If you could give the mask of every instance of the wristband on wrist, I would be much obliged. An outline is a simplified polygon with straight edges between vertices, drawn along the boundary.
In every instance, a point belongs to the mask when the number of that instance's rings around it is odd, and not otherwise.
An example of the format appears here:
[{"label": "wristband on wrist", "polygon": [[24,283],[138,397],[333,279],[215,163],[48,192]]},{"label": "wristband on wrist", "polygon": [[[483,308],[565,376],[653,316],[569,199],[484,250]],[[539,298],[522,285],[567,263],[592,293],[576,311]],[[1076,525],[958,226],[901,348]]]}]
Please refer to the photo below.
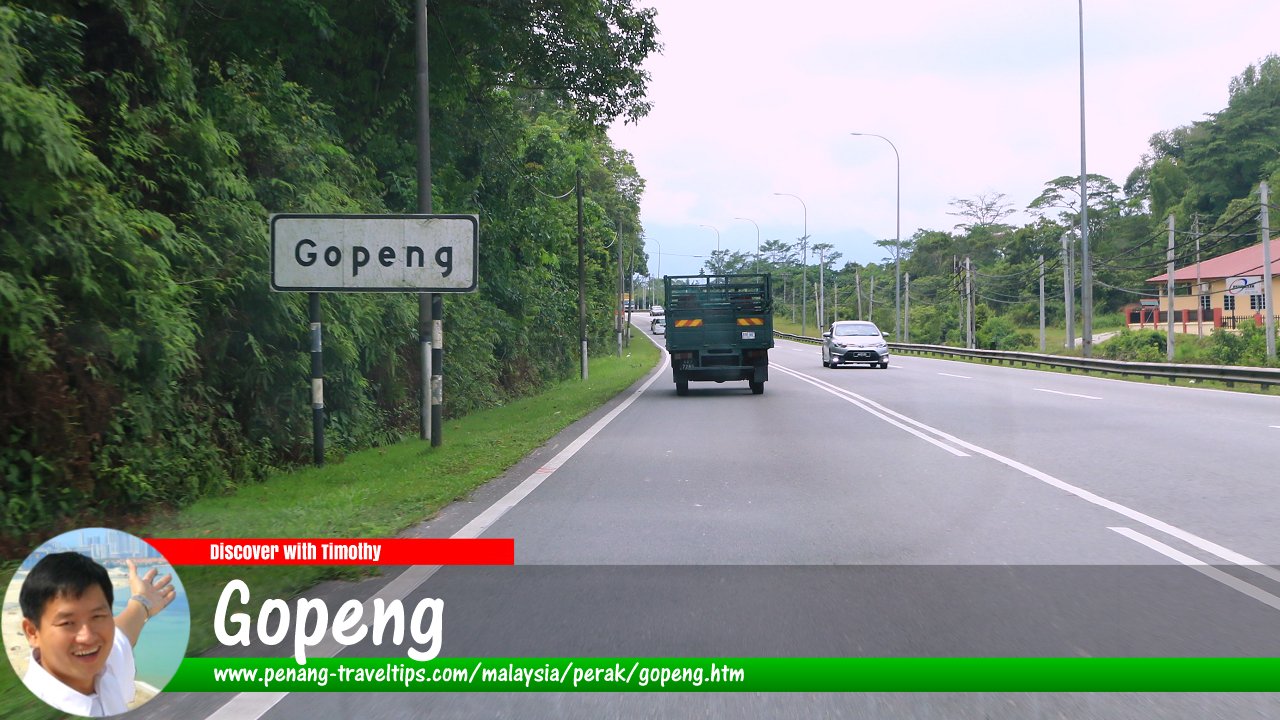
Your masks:
[{"label": "wristband on wrist", "polygon": [[130,600],[137,601],[144,609],[146,616],[146,620],[150,618],[152,614],[152,603],[144,596],[140,594],[135,594],[131,596]]}]

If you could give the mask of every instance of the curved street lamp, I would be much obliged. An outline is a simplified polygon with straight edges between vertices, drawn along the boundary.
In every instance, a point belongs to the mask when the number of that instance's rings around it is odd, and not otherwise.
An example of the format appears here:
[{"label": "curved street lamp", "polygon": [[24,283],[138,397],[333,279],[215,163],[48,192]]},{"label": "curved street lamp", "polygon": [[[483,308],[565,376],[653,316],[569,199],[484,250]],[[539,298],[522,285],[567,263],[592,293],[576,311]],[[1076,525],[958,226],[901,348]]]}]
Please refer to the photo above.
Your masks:
[{"label": "curved street lamp", "polygon": [[[1083,32],[1083,0],[1079,0],[1079,54],[1080,76],[1080,150],[1081,160],[1080,179],[1081,213],[1082,262],[1081,285],[1082,336],[1082,355],[1087,358],[1091,357],[1093,340],[1092,325],[1093,300],[1092,295],[1092,275],[1088,229],[1088,200],[1086,162],[1084,59]],[[1169,340],[1172,344],[1172,334]]]},{"label": "curved street lamp", "polygon": [[755,261],[755,271],[759,273],[760,251],[760,230],[758,225],[753,219],[742,217],[735,217],[734,220],[742,220],[750,222],[756,227],[757,235],[757,244],[756,242],[757,249]]},{"label": "curved street lamp", "polygon": [[807,206],[801,198],[797,195],[786,193],[779,193],[775,192],[774,195],[793,197],[799,201],[804,209],[804,233],[801,239],[802,253],[802,331],[801,335],[805,337],[807,329],[807,241],[808,237],[807,228]]},{"label": "curved street lamp", "polygon": [[717,227],[706,224],[701,224],[698,226],[712,229],[716,234],[717,240],[716,253],[713,257],[717,258],[717,273],[721,272],[723,268],[723,262],[720,258],[720,234]]},{"label": "curved street lamp", "polygon": [[900,156],[895,144],[884,136],[872,133],[851,132],[850,135],[877,137],[889,143],[895,154],[897,165],[896,233],[894,258],[895,262],[895,340],[901,342],[902,335],[901,314],[901,281],[900,262],[901,244],[900,221]]}]

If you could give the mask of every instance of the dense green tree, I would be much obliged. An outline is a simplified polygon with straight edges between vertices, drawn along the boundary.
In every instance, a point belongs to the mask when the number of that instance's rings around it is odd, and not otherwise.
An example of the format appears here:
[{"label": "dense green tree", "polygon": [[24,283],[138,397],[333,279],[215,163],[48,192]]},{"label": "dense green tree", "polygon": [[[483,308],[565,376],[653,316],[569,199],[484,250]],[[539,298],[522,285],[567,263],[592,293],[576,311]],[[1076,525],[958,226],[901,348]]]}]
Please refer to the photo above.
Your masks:
[{"label": "dense green tree", "polygon": [[[0,220],[0,437],[0,542],[154,503],[176,503],[261,476],[269,467],[303,458],[309,444],[305,296],[268,291],[267,218],[271,212],[401,212],[417,210],[414,3],[404,0],[201,3],[193,0],[41,0],[0,6]],[[564,350],[576,336],[576,214],[571,193],[578,170],[584,178],[591,339],[602,343],[609,331],[620,241],[625,262],[644,241],[637,214],[643,183],[627,154],[612,147],[601,127],[618,117],[634,120],[648,111],[642,60],[657,48],[653,12],[621,0],[431,2],[429,6],[434,209],[481,216],[480,291],[446,300],[446,416],[516,396],[573,371]],[[409,295],[327,295],[324,299],[329,444],[337,452],[392,441],[414,423],[416,299]]]}]

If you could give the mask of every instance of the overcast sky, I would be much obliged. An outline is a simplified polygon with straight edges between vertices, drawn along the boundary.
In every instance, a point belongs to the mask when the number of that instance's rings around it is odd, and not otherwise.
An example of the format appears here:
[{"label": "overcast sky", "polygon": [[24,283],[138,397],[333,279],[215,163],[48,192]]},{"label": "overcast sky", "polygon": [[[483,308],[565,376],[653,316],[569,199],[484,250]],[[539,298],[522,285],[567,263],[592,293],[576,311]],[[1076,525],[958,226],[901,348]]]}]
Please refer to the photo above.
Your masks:
[{"label": "overcast sky", "polygon": [[[886,254],[873,241],[895,235],[895,158],[889,143],[874,137],[852,137],[851,132],[877,133],[893,141],[901,155],[901,232],[904,239],[920,228],[950,230],[960,220],[948,214],[950,200],[998,192],[1020,211],[1055,177],[1080,174],[1078,8],[1074,0],[900,0],[889,2],[818,0],[641,0],[656,9],[663,51],[648,60],[652,112],[637,124],[610,128],[615,145],[630,151],[647,186],[641,209],[652,270],[670,274],[696,273],[717,242],[716,227],[722,249],[755,252],[756,228],[743,217],[758,222],[761,238],[794,241],[802,234],[805,214],[800,201],[772,193],[793,193],[804,200],[811,243],[830,242],[846,261],[879,262]],[[1280,53],[1280,0],[1085,0],[1084,9],[1087,168],[1122,184],[1141,158],[1151,134],[1195,121],[1226,106],[1229,80],[1269,54]],[[1031,219],[1021,211],[1010,220],[1018,224]]]}]

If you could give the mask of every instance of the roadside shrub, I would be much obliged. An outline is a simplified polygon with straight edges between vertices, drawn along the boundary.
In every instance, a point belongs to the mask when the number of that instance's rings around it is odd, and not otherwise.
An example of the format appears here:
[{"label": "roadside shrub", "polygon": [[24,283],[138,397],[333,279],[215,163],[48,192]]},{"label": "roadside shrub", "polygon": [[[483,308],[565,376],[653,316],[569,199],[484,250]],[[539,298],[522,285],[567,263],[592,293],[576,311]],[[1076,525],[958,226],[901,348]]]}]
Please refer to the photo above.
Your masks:
[{"label": "roadside shrub", "polygon": [[1241,325],[1239,332],[1230,332],[1223,330],[1216,331],[1207,339],[1209,362],[1216,364],[1263,367],[1268,365],[1266,358],[1266,335],[1264,329],[1250,323]]},{"label": "roadside shrub", "polygon": [[1159,362],[1166,359],[1167,346],[1164,333],[1152,330],[1144,330],[1134,331],[1125,329],[1105,343],[1094,346],[1098,356],[1108,359],[1141,362]]},{"label": "roadside shrub", "polygon": [[1011,320],[1005,317],[990,317],[978,330],[976,339],[979,347],[988,349],[1009,350],[1015,350],[1031,348],[1035,345],[1036,341],[1030,333],[1023,331],[1019,332]]}]

